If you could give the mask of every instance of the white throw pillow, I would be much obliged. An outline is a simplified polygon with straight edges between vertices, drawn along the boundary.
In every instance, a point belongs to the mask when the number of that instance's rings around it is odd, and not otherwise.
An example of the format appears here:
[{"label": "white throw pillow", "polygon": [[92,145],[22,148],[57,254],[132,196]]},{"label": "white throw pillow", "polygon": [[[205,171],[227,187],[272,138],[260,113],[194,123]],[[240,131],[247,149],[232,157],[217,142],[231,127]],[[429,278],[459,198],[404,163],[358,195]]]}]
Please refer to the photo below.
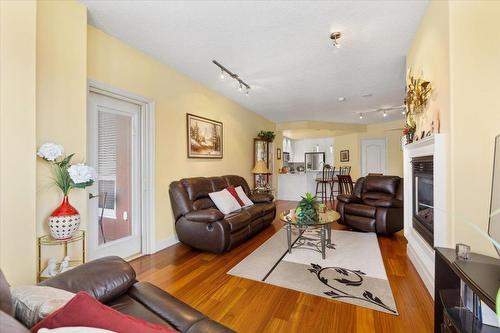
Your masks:
[{"label": "white throw pillow", "polygon": [[246,207],[250,206],[254,204],[248,197],[245,193],[241,186],[239,186],[235,188],[235,189],[239,197],[244,204],[243,208],[244,207]]},{"label": "white throw pillow", "polygon": [[89,327],[62,327],[60,328],[50,329],[44,328],[40,329],[37,333],[115,333],[117,332],[98,328]]},{"label": "white throw pillow", "polygon": [[25,325],[26,327],[30,328],[46,317],[51,313],[63,306],[76,295],[67,291],[46,286],[19,286],[17,287],[11,287],[11,292],[15,314],[15,318]]},{"label": "white throw pillow", "polygon": [[241,207],[237,200],[233,197],[227,189],[216,192],[208,193],[211,199],[219,210],[225,215],[238,210],[242,208]]}]

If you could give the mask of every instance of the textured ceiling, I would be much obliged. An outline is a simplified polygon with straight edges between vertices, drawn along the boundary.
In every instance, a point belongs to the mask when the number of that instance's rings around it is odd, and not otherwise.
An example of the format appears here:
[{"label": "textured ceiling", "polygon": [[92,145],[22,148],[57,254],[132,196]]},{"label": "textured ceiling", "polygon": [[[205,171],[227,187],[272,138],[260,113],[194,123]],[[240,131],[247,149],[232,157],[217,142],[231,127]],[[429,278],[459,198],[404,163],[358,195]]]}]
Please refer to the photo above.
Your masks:
[{"label": "textured ceiling", "polygon": [[[356,123],[369,123],[402,118],[401,112],[391,111],[385,119],[378,113],[366,115],[363,120],[358,119],[359,112],[402,104],[405,87],[405,56],[427,5],[427,1],[107,1],[81,0],[89,9],[89,23],[150,55],[240,104],[276,122],[311,120]],[[252,87],[249,97],[239,93],[233,80],[220,80],[218,68],[211,63],[214,58],[237,74]],[[339,50],[332,46],[329,36],[332,31],[341,31],[343,35]],[[339,102],[338,97],[346,97],[345,102]],[[361,97],[369,93],[372,97]]]}]

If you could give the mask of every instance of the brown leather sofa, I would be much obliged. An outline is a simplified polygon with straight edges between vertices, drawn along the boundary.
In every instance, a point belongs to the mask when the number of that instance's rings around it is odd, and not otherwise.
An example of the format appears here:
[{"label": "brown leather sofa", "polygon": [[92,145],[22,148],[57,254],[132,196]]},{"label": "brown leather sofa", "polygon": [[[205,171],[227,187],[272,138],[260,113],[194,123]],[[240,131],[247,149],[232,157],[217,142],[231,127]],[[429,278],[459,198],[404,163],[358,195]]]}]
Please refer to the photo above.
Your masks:
[{"label": "brown leather sofa", "polygon": [[[171,183],[169,188],[170,198],[175,219],[176,232],[180,241],[194,248],[216,253],[228,251],[259,232],[271,224],[276,215],[276,207],[271,194],[252,194],[246,180],[242,177],[233,175],[218,177],[199,177],[182,179]],[[226,188],[231,185],[236,187],[241,186],[249,198],[253,201],[254,205],[242,209],[227,215],[222,214],[215,206],[208,194]]]},{"label": "brown leather sofa", "polygon": [[391,234],[403,229],[403,182],[401,178],[397,176],[368,176],[357,179],[352,195],[339,195],[338,198],[337,210],[341,216],[339,223],[350,227],[357,230],[382,234]]},{"label": "brown leather sofa", "polygon": [[[159,288],[147,282],[137,282],[136,273],[130,265],[119,257],[106,257],[90,262],[58,275],[39,284],[69,291],[75,293],[83,290],[101,302],[125,314],[142,319],[149,322],[165,326],[181,332],[192,333],[230,333],[232,330],[208,318],[198,311]],[[0,271],[0,294],[2,301],[0,301],[0,332],[10,332],[14,333],[29,332],[21,324],[11,317],[13,312],[8,285]]]}]

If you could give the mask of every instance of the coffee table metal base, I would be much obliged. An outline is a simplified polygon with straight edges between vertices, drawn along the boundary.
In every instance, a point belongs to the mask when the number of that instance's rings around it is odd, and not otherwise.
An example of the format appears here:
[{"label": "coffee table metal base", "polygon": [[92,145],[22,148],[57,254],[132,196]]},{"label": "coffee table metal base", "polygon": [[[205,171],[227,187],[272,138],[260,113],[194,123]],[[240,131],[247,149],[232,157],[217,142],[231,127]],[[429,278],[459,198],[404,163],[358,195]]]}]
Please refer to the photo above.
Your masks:
[{"label": "coffee table metal base", "polygon": [[[326,247],[331,248],[335,248],[335,245],[331,243],[331,228],[330,224],[326,224],[319,226],[314,227],[316,228],[320,227],[320,242],[316,246],[321,249],[317,251],[322,253],[322,259],[326,259]],[[289,222],[286,225],[287,235],[288,251],[291,255],[292,248],[297,247],[304,245],[300,240],[306,240],[311,241],[311,239],[303,236],[304,232],[311,226],[303,225],[305,226],[298,226],[299,231],[299,235],[297,239],[292,243],[292,226]],[[309,246],[312,242],[307,242]],[[299,243],[299,246],[294,244]]]}]

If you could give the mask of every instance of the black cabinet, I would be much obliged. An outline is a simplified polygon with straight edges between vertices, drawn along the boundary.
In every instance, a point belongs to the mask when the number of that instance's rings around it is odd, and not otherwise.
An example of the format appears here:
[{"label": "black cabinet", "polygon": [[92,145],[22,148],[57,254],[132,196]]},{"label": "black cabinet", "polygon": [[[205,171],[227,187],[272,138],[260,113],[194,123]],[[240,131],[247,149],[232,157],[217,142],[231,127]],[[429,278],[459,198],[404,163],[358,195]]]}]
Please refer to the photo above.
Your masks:
[{"label": "black cabinet", "polygon": [[467,308],[463,307],[461,297],[461,281],[489,307],[494,310],[496,309],[496,297],[500,287],[500,260],[495,258],[473,253],[472,252],[470,260],[460,260],[456,258],[455,250],[446,248],[436,248],[435,253],[435,318],[434,322],[435,326],[435,333],[445,332],[474,333],[496,333],[500,332],[499,328],[486,325],[481,323]]}]

